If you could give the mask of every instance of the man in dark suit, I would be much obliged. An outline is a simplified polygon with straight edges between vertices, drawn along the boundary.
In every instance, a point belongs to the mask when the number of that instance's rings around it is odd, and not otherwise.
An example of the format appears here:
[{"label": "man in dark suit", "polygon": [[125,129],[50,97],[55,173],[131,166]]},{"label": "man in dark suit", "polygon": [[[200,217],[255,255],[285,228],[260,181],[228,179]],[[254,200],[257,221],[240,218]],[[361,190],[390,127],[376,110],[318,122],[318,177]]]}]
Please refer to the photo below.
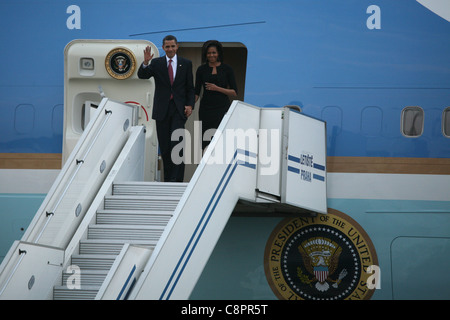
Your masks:
[{"label": "man in dark suit", "polygon": [[[195,100],[193,81],[192,62],[177,55],[178,45],[177,40],[174,36],[168,35],[163,40],[163,49],[167,55],[153,59],[153,55],[149,46],[144,50],[144,61],[137,72],[140,79],[148,79],[153,77],[155,81],[155,90],[152,117],[156,122],[158,141],[163,161],[164,171],[164,181],[171,181],[182,182],[184,175],[184,160],[179,163],[183,156],[182,149],[180,154],[172,155],[172,150],[180,141],[171,141],[172,134],[175,130],[180,129],[184,130],[187,118],[191,115]],[[180,139],[184,139],[181,135]]]}]

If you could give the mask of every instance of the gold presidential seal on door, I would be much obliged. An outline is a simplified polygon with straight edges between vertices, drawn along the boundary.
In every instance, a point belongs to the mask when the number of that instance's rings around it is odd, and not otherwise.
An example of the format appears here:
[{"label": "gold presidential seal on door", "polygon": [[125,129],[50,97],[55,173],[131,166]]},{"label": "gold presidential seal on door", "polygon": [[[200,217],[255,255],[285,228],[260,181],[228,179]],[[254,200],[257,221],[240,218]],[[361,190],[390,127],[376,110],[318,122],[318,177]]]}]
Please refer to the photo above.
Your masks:
[{"label": "gold presidential seal on door", "polygon": [[265,273],[270,287],[279,299],[294,300],[310,300],[369,299],[375,291],[371,278],[372,274],[367,270],[372,270],[374,265],[378,267],[378,262],[375,249],[370,238],[363,228],[354,220],[340,211],[329,209],[328,214],[319,214],[313,217],[300,217],[284,219],[273,231],[266,245],[264,260]]},{"label": "gold presidential seal on door", "polygon": [[129,50],[125,48],[119,47],[121,48],[116,48],[110,51],[106,57],[105,62],[105,67],[107,71],[110,76],[116,79],[123,80],[131,77],[134,72],[136,68],[136,59],[133,53]]}]

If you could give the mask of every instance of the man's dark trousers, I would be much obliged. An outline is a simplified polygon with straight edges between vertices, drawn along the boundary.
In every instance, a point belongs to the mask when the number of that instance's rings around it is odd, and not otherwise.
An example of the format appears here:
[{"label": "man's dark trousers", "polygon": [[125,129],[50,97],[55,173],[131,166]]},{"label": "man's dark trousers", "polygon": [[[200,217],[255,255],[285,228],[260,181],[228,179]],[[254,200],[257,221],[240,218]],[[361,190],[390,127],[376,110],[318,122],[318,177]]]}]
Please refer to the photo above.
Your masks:
[{"label": "man's dark trousers", "polygon": [[172,99],[169,103],[169,108],[166,117],[161,121],[156,121],[156,125],[158,141],[163,162],[164,172],[164,182],[183,182],[185,165],[183,155],[183,148],[179,148],[181,149],[179,153],[172,155],[172,149],[177,145],[182,142],[184,135],[180,136],[180,132],[174,135],[174,139],[179,139],[175,141],[172,141],[172,133],[178,129],[184,129],[184,126],[186,119],[182,117],[176,108],[174,101]]}]

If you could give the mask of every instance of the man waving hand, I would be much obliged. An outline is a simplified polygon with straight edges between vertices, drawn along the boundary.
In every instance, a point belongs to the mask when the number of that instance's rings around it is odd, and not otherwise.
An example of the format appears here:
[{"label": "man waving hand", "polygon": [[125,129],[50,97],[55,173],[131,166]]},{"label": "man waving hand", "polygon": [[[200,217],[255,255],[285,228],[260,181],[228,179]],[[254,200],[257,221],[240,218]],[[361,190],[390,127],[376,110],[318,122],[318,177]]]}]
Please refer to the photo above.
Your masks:
[{"label": "man waving hand", "polygon": [[[163,39],[163,49],[165,52],[165,56],[153,59],[153,54],[149,45],[144,51],[144,61],[137,72],[140,79],[148,79],[153,77],[155,81],[155,90],[152,117],[156,122],[158,141],[163,161],[164,171],[164,181],[182,182],[184,177],[184,161],[175,163],[172,158],[172,149],[181,141],[172,141],[171,138],[173,132],[178,129],[184,129],[186,120],[192,113],[195,101],[195,96],[193,83],[192,62],[177,55],[178,45],[176,37],[169,35]],[[182,158],[183,154],[175,155]]]}]

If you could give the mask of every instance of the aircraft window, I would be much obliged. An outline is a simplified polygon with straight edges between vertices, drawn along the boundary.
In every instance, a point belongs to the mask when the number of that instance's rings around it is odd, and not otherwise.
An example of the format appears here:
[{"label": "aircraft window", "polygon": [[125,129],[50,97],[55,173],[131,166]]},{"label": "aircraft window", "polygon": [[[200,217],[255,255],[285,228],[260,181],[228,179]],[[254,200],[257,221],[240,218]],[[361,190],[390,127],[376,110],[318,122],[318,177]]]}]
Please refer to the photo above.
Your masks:
[{"label": "aircraft window", "polygon": [[450,107],[448,107],[443,111],[442,122],[442,131],[445,137],[446,137],[450,138]]},{"label": "aircraft window", "polygon": [[402,109],[401,122],[401,130],[403,135],[407,137],[418,137],[423,134],[424,124],[424,113],[422,108],[409,106]]},{"label": "aircraft window", "polygon": [[368,136],[376,136],[380,135],[382,130],[382,126],[383,114],[381,108],[373,106],[369,106],[364,108],[361,113],[361,121],[360,123],[361,127],[360,129],[362,133]]},{"label": "aircraft window", "polygon": [[14,121],[14,128],[18,134],[29,134],[33,131],[35,124],[36,113],[35,106],[31,104],[20,104],[15,108]]}]

